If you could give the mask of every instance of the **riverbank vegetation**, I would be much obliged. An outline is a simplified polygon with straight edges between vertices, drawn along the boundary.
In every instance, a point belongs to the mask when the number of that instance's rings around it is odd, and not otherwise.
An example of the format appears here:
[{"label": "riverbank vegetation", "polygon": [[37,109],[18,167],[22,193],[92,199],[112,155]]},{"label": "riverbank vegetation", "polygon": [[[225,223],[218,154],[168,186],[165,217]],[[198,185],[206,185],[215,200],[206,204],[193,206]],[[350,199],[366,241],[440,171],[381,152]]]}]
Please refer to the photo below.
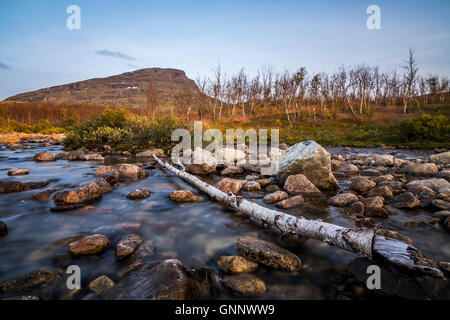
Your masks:
[{"label": "riverbank vegetation", "polygon": [[310,73],[303,67],[293,72],[276,72],[272,66],[261,67],[255,76],[251,76],[243,69],[232,75],[225,75],[220,66],[215,67],[212,78],[196,78],[198,90],[188,90],[182,95],[171,94],[169,102],[158,98],[158,91],[151,82],[148,87],[147,102],[145,106],[124,109],[95,105],[59,105],[40,103],[0,102],[0,132],[67,132],[66,144],[70,147],[87,147],[102,148],[106,145],[117,149],[136,150],[148,147],[171,147],[170,137],[172,130],[178,127],[192,128],[194,120],[202,120],[206,127],[224,130],[228,128],[279,128],[281,141],[292,144],[302,140],[313,139],[324,145],[375,146],[382,144],[397,146],[402,145],[419,148],[448,147],[449,136],[450,100],[448,78],[431,75],[421,76],[412,50],[400,70],[383,71],[377,66],[359,65],[346,67],[342,66],[332,73]]}]

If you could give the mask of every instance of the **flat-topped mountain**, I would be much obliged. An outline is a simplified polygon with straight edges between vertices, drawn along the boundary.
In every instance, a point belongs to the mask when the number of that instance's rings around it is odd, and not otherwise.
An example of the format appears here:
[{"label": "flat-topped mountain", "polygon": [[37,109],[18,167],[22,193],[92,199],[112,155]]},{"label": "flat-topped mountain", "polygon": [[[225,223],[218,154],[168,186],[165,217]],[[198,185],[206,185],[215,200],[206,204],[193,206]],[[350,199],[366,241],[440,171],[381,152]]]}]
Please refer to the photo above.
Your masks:
[{"label": "flat-topped mountain", "polygon": [[194,81],[188,78],[184,71],[175,69],[153,68],[148,68],[104,78],[96,78],[78,82],[46,88],[34,91],[23,93],[10,97],[4,100],[10,101],[58,103],[75,104],[80,103],[102,105],[108,104],[112,106],[135,107],[144,106],[147,101],[147,94],[149,91],[150,82],[156,89],[159,103],[164,103],[188,93],[198,92],[198,88]]}]

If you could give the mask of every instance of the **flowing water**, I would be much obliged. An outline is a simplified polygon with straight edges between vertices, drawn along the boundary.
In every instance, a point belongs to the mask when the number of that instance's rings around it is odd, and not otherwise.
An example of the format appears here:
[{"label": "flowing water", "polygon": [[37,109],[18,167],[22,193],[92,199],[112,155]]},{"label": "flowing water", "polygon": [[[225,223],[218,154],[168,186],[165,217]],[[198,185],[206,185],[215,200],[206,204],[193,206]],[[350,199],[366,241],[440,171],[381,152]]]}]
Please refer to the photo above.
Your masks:
[{"label": "flowing water", "polygon": [[[145,240],[152,240],[156,248],[154,260],[176,258],[191,268],[208,267],[218,271],[219,276],[223,275],[214,261],[222,254],[236,255],[234,247],[239,237],[247,235],[255,236],[270,241],[290,250],[300,257],[304,266],[300,272],[290,273],[259,268],[256,274],[267,284],[267,293],[260,298],[271,298],[334,299],[345,289],[350,277],[346,265],[358,256],[313,240],[303,242],[290,239],[283,239],[273,230],[264,228],[243,216],[225,209],[178,178],[157,168],[147,170],[150,174],[148,178],[133,182],[127,182],[124,186],[116,187],[98,201],[85,208],[66,212],[51,212],[52,201],[42,202],[31,200],[31,196],[44,189],[74,187],[94,179],[92,175],[103,162],[95,162],[59,160],[55,162],[36,162],[32,160],[34,154],[41,151],[61,152],[61,146],[40,147],[36,144],[29,144],[36,149],[12,151],[3,147],[0,151],[0,179],[31,181],[50,180],[51,184],[41,189],[9,194],[0,194],[0,220],[7,224],[9,231],[8,235],[0,238],[0,281],[31,272],[41,268],[66,266],[73,263],[81,267],[82,285],[87,295],[87,283],[103,273],[118,283],[126,262],[117,262],[114,258],[114,244],[125,232],[118,229],[119,223],[140,223],[141,227],[136,232]],[[432,219],[432,212],[420,209],[402,212],[385,220],[376,220],[390,229],[398,231],[410,237],[425,255],[438,261],[450,261],[450,235],[436,224],[411,228],[403,225],[408,220]],[[78,234],[88,234],[99,233],[109,236],[111,246],[102,254],[77,258],[67,261],[67,241],[62,241]],[[323,204],[306,206],[285,210],[288,214],[301,215],[307,218],[318,219],[343,226],[354,227],[353,222],[345,217],[338,209]],[[172,202],[169,198],[170,192],[177,189],[188,189],[202,197],[200,202],[183,204]],[[137,201],[128,200],[125,196],[128,192],[145,187],[152,191],[150,198]],[[7,171],[13,168],[26,168],[30,170],[30,175],[8,178]],[[216,291],[212,293],[205,292],[201,298],[225,299],[235,297],[225,292]],[[399,151],[398,157],[410,158],[423,157],[426,153]],[[374,149],[352,149],[359,154],[371,154],[381,151]],[[331,152],[346,153],[342,149],[330,148]],[[255,199],[258,204],[265,205],[260,199]],[[341,181],[343,187],[349,182]],[[55,294],[53,298],[63,298]]]}]

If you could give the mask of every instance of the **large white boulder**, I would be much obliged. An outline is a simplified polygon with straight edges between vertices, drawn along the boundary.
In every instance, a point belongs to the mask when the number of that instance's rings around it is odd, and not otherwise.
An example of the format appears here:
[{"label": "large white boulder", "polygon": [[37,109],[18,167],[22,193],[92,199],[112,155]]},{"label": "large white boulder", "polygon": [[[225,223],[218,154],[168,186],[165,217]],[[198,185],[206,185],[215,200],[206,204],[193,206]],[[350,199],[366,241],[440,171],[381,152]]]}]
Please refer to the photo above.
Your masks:
[{"label": "large white boulder", "polygon": [[322,190],[329,190],[336,189],[338,186],[337,182],[331,171],[331,155],[321,146],[314,141],[311,140],[299,143],[292,146],[280,157],[278,164],[278,169],[276,175],[278,180],[283,184],[288,176],[298,174],[300,173],[304,175],[317,187]]}]

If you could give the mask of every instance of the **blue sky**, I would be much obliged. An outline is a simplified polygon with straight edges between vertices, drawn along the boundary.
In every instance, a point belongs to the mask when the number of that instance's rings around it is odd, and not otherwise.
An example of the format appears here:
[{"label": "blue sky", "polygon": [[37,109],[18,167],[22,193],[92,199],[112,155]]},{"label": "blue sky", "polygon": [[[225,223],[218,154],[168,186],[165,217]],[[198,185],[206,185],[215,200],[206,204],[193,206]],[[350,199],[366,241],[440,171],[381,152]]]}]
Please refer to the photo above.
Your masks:
[{"label": "blue sky", "polygon": [[[366,63],[388,70],[401,66],[411,47],[415,48],[421,74],[434,73],[450,76],[450,1],[442,0],[416,1],[337,0],[323,1],[244,1],[198,1],[90,0],[1,0],[0,8],[0,99],[25,91],[97,77],[102,77],[148,67],[167,67],[183,69],[190,78],[211,74],[211,70],[220,62],[224,71],[229,74],[243,67],[252,74],[261,66],[271,64],[279,71],[296,69],[303,65],[311,72],[331,72],[341,64],[350,65]],[[366,8],[374,3],[381,8],[381,30],[368,30],[366,26]],[[81,30],[66,29],[66,8],[73,3],[81,8]]]}]

